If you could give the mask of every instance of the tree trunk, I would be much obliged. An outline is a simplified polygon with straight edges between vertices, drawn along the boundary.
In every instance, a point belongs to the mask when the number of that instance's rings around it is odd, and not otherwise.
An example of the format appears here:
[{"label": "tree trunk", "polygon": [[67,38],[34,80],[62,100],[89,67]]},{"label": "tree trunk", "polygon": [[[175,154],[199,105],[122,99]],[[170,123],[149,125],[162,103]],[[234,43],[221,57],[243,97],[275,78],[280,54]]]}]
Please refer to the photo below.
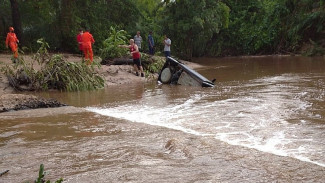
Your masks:
[{"label": "tree trunk", "polygon": [[18,5],[19,5],[17,0],[10,0],[11,6],[11,12],[12,16],[13,26],[15,30],[15,32],[21,44],[25,43],[24,42],[22,31],[22,26],[21,22],[19,9]]},{"label": "tree trunk", "polygon": [[[72,30],[74,29],[73,14],[73,9],[75,2],[75,0],[61,0],[60,16],[59,18],[60,22],[59,27],[60,25],[61,37],[62,37],[61,42],[61,47],[62,51],[65,51],[74,46],[76,42],[76,40],[71,38],[75,38],[74,37],[70,35]],[[78,33],[78,30],[73,30],[77,33]]]},{"label": "tree trunk", "polygon": [[133,65],[133,60],[130,58],[114,58],[113,60],[103,59],[101,63],[103,65]]}]

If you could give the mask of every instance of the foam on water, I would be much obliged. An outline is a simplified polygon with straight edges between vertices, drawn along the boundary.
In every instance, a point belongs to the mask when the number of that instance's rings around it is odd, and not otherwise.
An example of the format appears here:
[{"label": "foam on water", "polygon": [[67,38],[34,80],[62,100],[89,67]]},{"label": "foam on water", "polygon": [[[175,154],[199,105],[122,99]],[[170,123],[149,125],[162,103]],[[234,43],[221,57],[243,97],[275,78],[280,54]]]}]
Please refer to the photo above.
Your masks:
[{"label": "foam on water", "polygon": [[[133,122],[144,123],[182,131],[186,133],[203,136],[210,136],[233,145],[237,145],[255,149],[281,156],[287,156],[325,167],[325,148],[323,139],[317,137],[322,137],[322,130],[317,128],[317,126],[308,126],[309,121],[317,115],[311,115],[307,110],[312,104],[300,98],[308,94],[308,91],[301,93],[292,91],[300,91],[294,86],[287,86],[280,82],[285,81],[295,81],[294,77],[285,75],[271,78],[264,78],[252,81],[241,86],[236,93],[238,93],[237,97],[231,98],[219,99],[220,94],[204,92],[198,94],[194,94],[187,98],[180,98],[171,103],[161,102],[149,102],[152,101],[159,101],[163,96],[160,95],[156,96],[150,95],[138,103],[131,103],[109,108],[93,107],[88,107],[87,110],[103,115],[126,120]],[[300,119],[298,123],[289,123],[290,120],[301,118],[303,115],[304,119]],[[254,89],[249,89],[254,85]],[[295,78],[298,80],[302,78]]]}]

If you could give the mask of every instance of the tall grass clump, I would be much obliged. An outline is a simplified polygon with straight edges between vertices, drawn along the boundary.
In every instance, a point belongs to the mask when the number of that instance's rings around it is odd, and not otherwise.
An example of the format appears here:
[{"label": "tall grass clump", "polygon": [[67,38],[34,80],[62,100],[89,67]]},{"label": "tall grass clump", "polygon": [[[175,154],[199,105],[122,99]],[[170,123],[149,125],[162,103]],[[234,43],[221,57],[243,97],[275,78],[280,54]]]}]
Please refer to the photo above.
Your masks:
[{"label": "tall grass clump", "polygon": [[[50,55],[47,50],[50,46],[42,39],[40,39],[36,42],[40,44],[40,47],[36,54],[33,57],[33,61],[30,63],[25,62],[23,58],[20,58],[18,63],[12,66],[7,65],[2,67],[1,70],[7,77],[11,86],[18,90],[42,90],[55,89],[63,91],[74,91],[91,90],[98,89],[104,87],[104,79],[95,71],[94,66],[96,65],[100,68],[100,64],[93,63],[95,64],[89,66],[84,63],[80,63],[70,62],[66,61],[62,55],[58,54]],[[40,70],[36,70],[34,66],[35,62],[40,66]]]}]

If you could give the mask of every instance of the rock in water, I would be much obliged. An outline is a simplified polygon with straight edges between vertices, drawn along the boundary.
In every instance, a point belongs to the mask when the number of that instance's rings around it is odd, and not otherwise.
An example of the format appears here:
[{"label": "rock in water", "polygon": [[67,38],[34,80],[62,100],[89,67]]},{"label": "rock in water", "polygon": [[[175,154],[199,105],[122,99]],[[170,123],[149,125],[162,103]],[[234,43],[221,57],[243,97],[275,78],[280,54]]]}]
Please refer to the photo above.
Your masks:
[{"label": "rock in water", "polygon": [[48,108],[66,106],[68,105],[61,103],[58,101],[54,99],[48,99],[37,97],[32,95],[16,94],[3,94],[0,98],[0,112],[5,112],[15,110],[33,109],[40,108]]}]

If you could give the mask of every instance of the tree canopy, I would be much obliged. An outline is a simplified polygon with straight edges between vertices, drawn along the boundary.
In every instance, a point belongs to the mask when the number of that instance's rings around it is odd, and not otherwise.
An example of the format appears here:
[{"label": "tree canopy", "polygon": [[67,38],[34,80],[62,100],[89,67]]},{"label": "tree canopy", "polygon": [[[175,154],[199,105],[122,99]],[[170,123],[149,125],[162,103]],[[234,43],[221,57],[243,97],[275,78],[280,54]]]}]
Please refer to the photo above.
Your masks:
[{"label": "tree canopy", "polygon": [[188,59],[194,56],[214,56],[237,55],[266,54],[296,52],[302,49],[305,43],[324,48],[324,40],[325,0],[247,0],[243,1],[235,0],[163,0],[41,0],[2,0],[0,4],[1,25],[0,29],[1,41],[0,50],[5,50],[4,41],[9,26],[14,26],[16,34],[21,41],[20,47],[28,51],[33,51],[37,49],[36,40],[42,38],[48,42],[52,51],[69,52],[73,53],[78,51],[76,36],[80,28],[89,29],[95,39],[94,51],[98,55],[104,48],[112,26],[116,30],[126,30],[129,39],[134,36],[136,31],[140,30],[144,41],[143,49],[147,51],[147,34],[152,30],[156,46],[156,51],[163,51],[162,43],[163,35],[167,35],[172,41],[172,55]]}]

